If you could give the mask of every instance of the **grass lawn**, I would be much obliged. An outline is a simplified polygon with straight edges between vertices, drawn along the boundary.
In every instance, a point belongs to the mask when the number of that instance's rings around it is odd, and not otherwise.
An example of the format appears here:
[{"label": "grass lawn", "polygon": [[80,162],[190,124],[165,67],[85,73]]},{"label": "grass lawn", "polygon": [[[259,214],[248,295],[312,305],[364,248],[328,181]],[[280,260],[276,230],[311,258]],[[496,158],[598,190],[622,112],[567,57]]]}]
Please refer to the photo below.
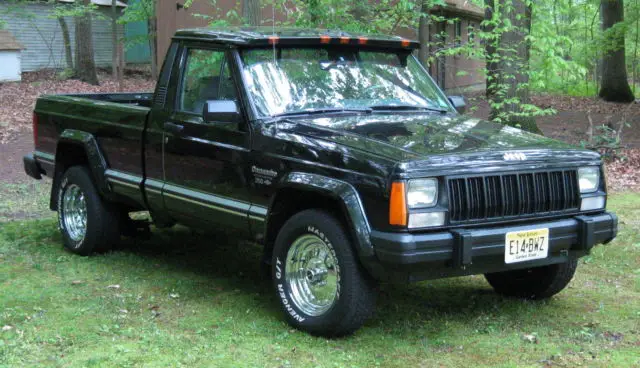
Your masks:
[{"label": "grass lawn", "polygon": [[[640,365],[640,194],[613,194],[608,205],[620,215],[621,229],[618,239],[609,245],[596,247],[591,256],[582,259],[577,274],[569,288],[549,301],[535,302],[508,299],[495,295],[481,276],[423,282],[410,285],[382,285],[377,315],[352,337],[334,340],[316,338],[291,329],[283,320],[269,283],[261,279],[259,271],[260,247],[222,235],[198,235],[184,228],[154,231],[150,240],[131,241],[118,250],[93,257],[77,257],[63,250],[53,214],[40,220],[0,221],[0,366],[118,366],[372,367],[457,366],[564,366],[615,367]],[[37,198],[14,198],[10,208],[26,206]]]}]

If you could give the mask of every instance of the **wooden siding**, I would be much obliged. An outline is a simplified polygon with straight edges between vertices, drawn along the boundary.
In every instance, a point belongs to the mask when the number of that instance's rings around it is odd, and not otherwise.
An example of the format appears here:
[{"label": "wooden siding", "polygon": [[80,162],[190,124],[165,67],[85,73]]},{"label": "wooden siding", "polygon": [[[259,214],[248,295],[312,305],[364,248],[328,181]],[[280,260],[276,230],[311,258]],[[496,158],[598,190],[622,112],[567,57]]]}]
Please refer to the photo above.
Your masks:
[{"label": "wooden siding", "polygon": [[[22,71],[33,71],[48,68],[62,69],[66,67],[64,52],[64,47],[61,30],[57,19],[51,17],[53,6],[46,4],[26,4],[27,17],[3,14],[0,17],[6,23],[6,27],[25,48],[21,53],[22,63]],[[112,59],[111,26],[110,16],[111,8],[101,7],[97,10],[103,17],[94,17],[92,25],[95,62],[98,67],[110,67]],[[66,20],[69,28],[72,50],[74,49],[75,37],[74,19],[67,16]],[[8,6],[4,3],[0,3],[0,14]],[[119,26],[120,38],[124,33],[123,27]]]},{"label": "wooden siding", "polygon": [[[159,1],[157,6],[158,44],[158,61],[160,66],[171,42],[171,38],[177,29],[206,26],[208,21],[202,17],[195,17],[196,14],[206,15],[216,19],[223,17],[230,10],[234,8],[239,12],[241,8],[241,1],[225,0],[217,0],[217,10],[209,0],[194,0],[191,7],[187,9],[176,7],[174,2],[168,1]],[[475,59],[461,55],[443,57],[429,68],[430,75],[448,92],[459,93],[468,90],[475,90],[484,88],[485,78],[481,71],[484,67],[484,61]],[[461,43],[469,42],[468,27],[472,24],[477,30],[483,15],[482,8],[477,7],[467,0],[447,0],[448,7],[435,7],[434,12],[449,19],[461,19]],[[431,44],[432,50],[453,46],[455,30],[453,25],[445,22],[439,24],[432,24],[430,28],[432,42],[440,45]],[[261,25],[271,25],[273,15],[271,7],[265,6],[262,10]],[[397,34],[412,39],[418,39],[415,29],[399,29]],[[281,11],[275,11],[276,23],[283,21],[285,16]],[[436,38],[435,33],[446,32],[446,39]],[[477,46],[481,48],[480,41],[476,39]],[[457,75],[463,70],[466,75]]]}]

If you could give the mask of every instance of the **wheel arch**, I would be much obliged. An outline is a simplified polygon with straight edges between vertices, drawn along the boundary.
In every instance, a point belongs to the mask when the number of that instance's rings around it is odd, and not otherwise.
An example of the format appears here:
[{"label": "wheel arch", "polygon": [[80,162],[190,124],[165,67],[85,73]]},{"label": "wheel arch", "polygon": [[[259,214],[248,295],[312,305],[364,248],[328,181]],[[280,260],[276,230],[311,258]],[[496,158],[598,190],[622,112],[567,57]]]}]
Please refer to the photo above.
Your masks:
[{"label": "wheel arch", "polygon": [[59,138],[56,149],[55,162],[55,166],[52,189],[50,199],[50,209],[54,211],[58,209],[57,196],[56,194],[62,177],[65,171],[70,167],[78,165],[84,165],[88,167],[94,184],[101,195],[107,195],[111,192],[105,176],[108,165],[106,160],[94,136],[89,133],[77,130],[69,129],[63,131]]},{"label": "wheel arch", "polygon": [[373,249],[369,236],[371,230],[360,198],[355,188],[347,182],[317,174],[292,172],[283,179],[277,192],[272,196],[268,211],[264,237],[265,249],[264,260],[270,260],[271,254],[276,237],[280,229],[291,216],[305,209],[318,208],[326,210],[346,222],[346,230],[352,240],[355,250],[360,258],[373,256]]}]

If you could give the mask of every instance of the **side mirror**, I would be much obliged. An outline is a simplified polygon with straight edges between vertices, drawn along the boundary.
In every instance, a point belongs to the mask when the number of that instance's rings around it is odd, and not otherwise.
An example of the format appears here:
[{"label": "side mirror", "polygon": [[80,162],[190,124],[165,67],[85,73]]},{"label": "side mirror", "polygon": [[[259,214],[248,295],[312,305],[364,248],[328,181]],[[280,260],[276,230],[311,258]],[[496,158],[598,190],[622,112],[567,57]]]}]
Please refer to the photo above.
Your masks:
[{"label": "side mirror", "polygon": [[448,99],[453,106],[459,113],[464,114],[464,113],[466,109],[466,102],[463,96],[448,96]]},{"label": "side mirror", "polygon": [[231,100],[210,100],[205,103],[203,110],[203,118],[205,122],[238,123],[241,121],[241,114],[235,101]]}]

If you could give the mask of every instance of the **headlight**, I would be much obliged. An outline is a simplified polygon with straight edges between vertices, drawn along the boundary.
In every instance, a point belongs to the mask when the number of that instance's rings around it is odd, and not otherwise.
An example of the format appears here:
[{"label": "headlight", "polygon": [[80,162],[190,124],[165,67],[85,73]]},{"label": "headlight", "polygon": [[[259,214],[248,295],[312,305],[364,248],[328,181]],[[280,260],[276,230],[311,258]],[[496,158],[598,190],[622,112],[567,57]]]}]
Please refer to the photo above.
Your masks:
[{"label": "headlight", "polygon": [[600,167],[583,167],[578,170],[579,189],[581,193],[588,193],[596,191],[598,189],[600,180]]},{"label": "headlight", "polygon": [[438,181],[434,178],[424,179],[410,180],[408,184],[407,201],[407,206],[411,209],[430,207],[434,206],[437,202],[438,188]]}]

